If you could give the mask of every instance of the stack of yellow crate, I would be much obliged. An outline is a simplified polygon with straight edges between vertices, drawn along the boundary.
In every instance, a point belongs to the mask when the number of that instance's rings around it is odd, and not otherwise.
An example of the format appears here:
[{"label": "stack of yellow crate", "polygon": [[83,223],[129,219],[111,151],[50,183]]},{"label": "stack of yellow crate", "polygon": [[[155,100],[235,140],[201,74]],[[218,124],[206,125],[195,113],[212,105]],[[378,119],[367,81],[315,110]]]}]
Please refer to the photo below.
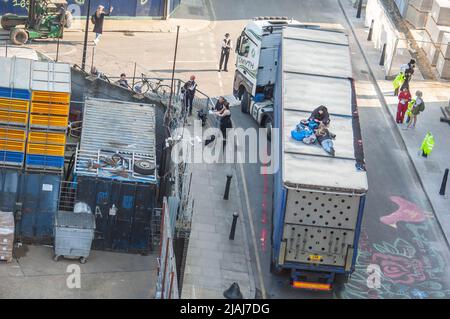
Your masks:
[{"label": "stack of yellow crate", "polygon": [[32,60],[17,58],[5,58],[1,57],[0,60],[0,153],[0,164],[11,166],[22,166],[24,159],[30,100],[30,77]]},{"label": "stack of yellow crate", "polygon": [[54,168],[59,169],[64,166],[64,158],[66,135],[70,105],[71,82],[70,77],[70,65],[64,64],[34,61],[32,67],[31,90],[32,90],[30,116],[27,148],[26,167],[31,168]]}]

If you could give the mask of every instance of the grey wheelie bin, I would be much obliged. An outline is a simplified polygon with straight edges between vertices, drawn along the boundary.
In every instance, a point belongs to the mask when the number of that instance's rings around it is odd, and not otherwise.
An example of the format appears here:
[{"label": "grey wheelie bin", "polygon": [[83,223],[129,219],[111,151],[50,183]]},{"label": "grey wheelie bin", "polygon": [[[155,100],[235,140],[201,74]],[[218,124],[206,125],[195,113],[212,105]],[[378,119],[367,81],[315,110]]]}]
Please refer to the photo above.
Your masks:
[{"label": "grey wheelie bin", "polygon": [[94,235],[95,225],[95,216],[91,213],[83,213],[65,212],[59,211],[56,216],[55,227],[55,253],[54,260],[57,261],[62,257],[72,259],[79,258],[80,263],[84,264],[89,256]]}]

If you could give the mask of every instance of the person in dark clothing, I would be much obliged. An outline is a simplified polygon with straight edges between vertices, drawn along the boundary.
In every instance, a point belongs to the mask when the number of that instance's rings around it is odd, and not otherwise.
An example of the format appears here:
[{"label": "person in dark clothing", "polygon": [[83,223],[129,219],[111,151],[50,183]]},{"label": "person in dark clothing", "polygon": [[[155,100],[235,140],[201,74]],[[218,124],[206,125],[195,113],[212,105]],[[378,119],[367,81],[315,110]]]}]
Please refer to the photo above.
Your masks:
[{"label": "person in dark clothing", "polygon": [[318,124],[322,123],[326,125],[328,125],[330,121],[329,114],[327,109],[325,106],[321,105],[314,110],[313,111],[309,119],[310,121],[312,120],[318,123]]},{"label": "person in dark clothing", "polygon": [[185,102],[185,111],[189,111],[189,115],[192,115],[193,100],[196,92],[197,83],[195,81],[195,76],[191,74],[190,80],[186,82],[184,86],[183,85],[182,93],[184,94]]},{"label": "person in dark clothing", "polygon": [[220,96],[217,101],[215,105],[215,106],[214,110],[217,111],[221,111],[224,106],[224,104],[226,101],[226,99],[222,96]]},{"label": "person in dark clothing", "polygon": [[334,145],[332,140],[335,136],[335,135],[329,132],[324,123],[321,123],[315,133],[317,140],[324,150],[328,153],[334,157],[335,155]]},{"label": "person in dark clothing", "polygon": [[117,84],[123,87],[128,89],[129,87],[126,77],[126,75],[127,74],[123,73],[120,75],[120,79],[117,82]]},{"label": "person in dark clothing", "polygon": [[232,42],[230,38],[230,34],[226,33],[224,38],[221,43],[221,53],[219,67],[219,73],[222,69],[222,65],[224,66],[223,70],[228,73],[227,66],[229,57],[232,46]]},{"label": "person in dark clothing", "polygon": [[402,90],[406,87],[409,91],[409,86],[411,78],[414,73],[415,69],[415,60],[413,59],[412,58],[405,68],[404,75],[405,73],[405,81],[404,81],[400,90]]},{"label": "person in dark clothing", "polygon": [[232,128],[231,114],[229,102],[225,102],[223,107],[221,111],[217,112],[217,114],[220,118],[220,129],[222,133],[223,139],[223,143],[225,146],[226,142],[227,134],[227,129]]},{"label": "person in dark clothing", "polygon": [[100,40],[101,36],[102,36],[104,19],[105,16],[109,16],[112,12],[113,11],[113,7],[111,6],[107,14],[106,11],[105,13],[104,6],[100,5],[99,5],[96,11],[92,16],[92,22],[94,23],[94,27],[93,32],[97,33],[96,34],[96,37],[93,44],[97,45]]},{"label": "person in dark clothing", "polygon": [[[231,114],[229,101],[228,103],[226,100],[223,104],[223,108],[219,111],[215,111],[214,114],[220,118],[219,127],[223,137],[223,144],[225,145],[226,141],[227,131],[227,129],[232,128]],[[205,141],[205,145],[207,145],[214,141],[216,137],[213,134],[210,138]]]}]

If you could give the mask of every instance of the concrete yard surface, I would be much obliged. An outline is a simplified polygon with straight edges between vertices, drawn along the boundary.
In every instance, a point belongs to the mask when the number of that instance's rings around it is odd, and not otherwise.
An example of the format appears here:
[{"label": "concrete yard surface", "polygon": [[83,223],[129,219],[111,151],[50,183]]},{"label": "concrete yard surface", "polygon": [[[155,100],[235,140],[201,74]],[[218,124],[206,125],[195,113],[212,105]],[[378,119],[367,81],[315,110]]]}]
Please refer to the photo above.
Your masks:
[{"label": "concrete yard surface", "polygon": [[[53,247],[43,246],[23,246],[17,250],[23,256],[15,259],[10,263],[0,263],[0,299],[120,299],[124,298],[139,299],[154,299],[157,275],[157,261],[155,255],[146,256],[98,251],[92,251],[87,263],[81,265],[78,260],[60,259],[57,263],[53,259]],[[79,282],[75,277],[79,272]]]}]

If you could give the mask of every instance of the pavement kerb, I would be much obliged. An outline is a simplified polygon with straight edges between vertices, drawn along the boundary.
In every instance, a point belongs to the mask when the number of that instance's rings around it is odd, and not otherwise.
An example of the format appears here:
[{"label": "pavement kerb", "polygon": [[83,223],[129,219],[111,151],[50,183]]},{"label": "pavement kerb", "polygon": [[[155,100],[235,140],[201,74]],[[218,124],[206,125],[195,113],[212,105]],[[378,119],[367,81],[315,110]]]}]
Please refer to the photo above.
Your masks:
[{"label": "pavement kerb", "polygon": [[419,172],[413,159],[413,154],[410,153],[401,133],[401,129],[399,126],[395,125],[395,121],[388,104],[382,91],[379,82],[374,73],[365,53],[354,30],[355,28],[352,21],[348,17],[346,11],[343,6],[341,0],[337,0],[344,14],[345,18],[351,29],[353,35],[366,64],[378,95],[380,97],[380,101],[384,109],[389,116],[390,120],[389,125],[396,128],[398,140],[401,141],[402,148],[405,150],[417,176],[421,187],[423,190],[426,197],[432,208],[434,217],[438,224],[446,243],[449,248],[450,244],[449,239],[448,239],[441,223],[436,213],[436,209],[434,204],[424,184],[424,182]]},{"label": "pavement kerb", "polygon": [[[242,199],[239,195],[239,213],[241,217],[240,219],[240,223],[242,227],[243,237],[245,249],[246,260],[250,282],[250,295],[247,299],[253,299],[256,297],[256,293],[255,280],[251,263],[250,251],[250,244],[248,238],[248,234],[246,228],[246,224],[243,219],[244,215],[243,212],[244,212],[242,204]],[[239,184],[237,179],[238,177],[238,171],[235,163],[233,166],[233,175],[235,176],[234,181],[234,185],[236,188],[236,190],[239,190]]]}]

